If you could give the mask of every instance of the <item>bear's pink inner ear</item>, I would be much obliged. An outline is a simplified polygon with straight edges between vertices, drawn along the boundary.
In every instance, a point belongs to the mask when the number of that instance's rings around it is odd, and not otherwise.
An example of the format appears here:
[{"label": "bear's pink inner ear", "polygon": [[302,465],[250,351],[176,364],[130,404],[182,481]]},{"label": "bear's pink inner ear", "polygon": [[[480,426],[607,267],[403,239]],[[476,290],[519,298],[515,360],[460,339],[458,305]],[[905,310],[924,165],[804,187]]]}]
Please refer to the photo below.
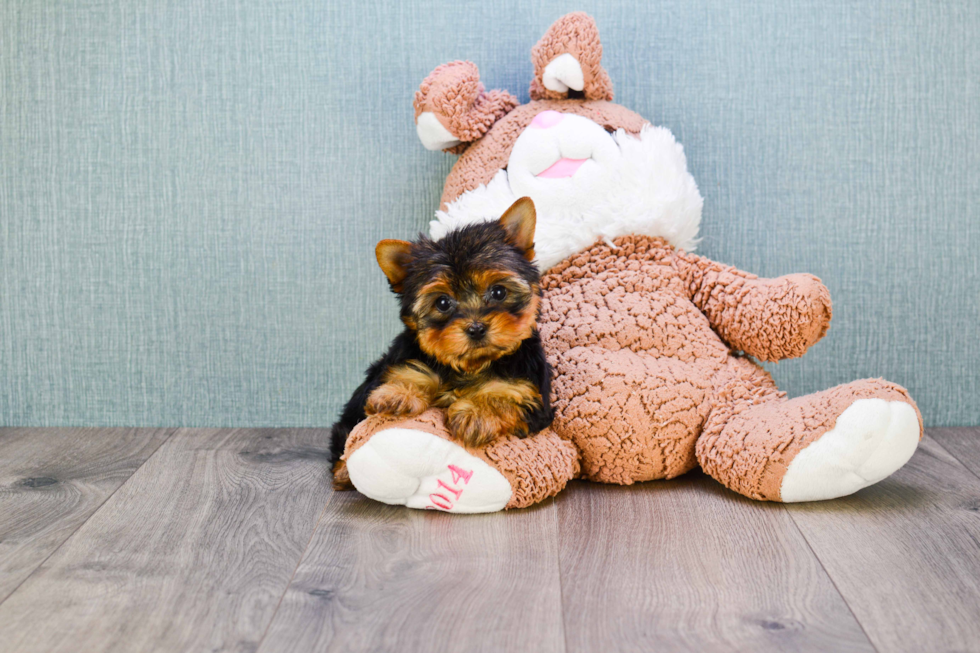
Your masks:
[{"label": "bear's pink inner ear", "polygon": [[407,274],[407,268],[411,261],[411,243],[406,241],[391,239],[386,239],[379,242],[376,247],[376,257],[379,265],[386,276],[393,290],[397,292],[403,291],[403,284]]},{"label": "bear's pink inner ear", "polygon": [[530,261],[534,259],[534,239],[536,224],[536,211],[533,201],[528,197],[523,197],[514,202],[501,217],[499,221],[507,234],[508,242],[522,251],[526,259]]}]

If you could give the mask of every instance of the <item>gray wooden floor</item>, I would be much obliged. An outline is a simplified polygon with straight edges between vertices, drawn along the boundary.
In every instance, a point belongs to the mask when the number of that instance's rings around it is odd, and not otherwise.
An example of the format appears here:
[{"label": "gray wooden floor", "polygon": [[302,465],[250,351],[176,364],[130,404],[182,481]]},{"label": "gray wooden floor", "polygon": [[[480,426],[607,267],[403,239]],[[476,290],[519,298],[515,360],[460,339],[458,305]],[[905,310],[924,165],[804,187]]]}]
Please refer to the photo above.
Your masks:
[{"label": "gray wooden floor", "polygon": [[332,493],[324,466],[324,430],[78,429],[0,429],[0,651],[542,651],[980,651],[980,429],[932,429],[909,464],[889,480],[843,500],[790,507],[744,500],[701,474],[625,488],[575,483],[555,500],[525,511],[479,516],[455,516],[383,506],[353,493]]}]

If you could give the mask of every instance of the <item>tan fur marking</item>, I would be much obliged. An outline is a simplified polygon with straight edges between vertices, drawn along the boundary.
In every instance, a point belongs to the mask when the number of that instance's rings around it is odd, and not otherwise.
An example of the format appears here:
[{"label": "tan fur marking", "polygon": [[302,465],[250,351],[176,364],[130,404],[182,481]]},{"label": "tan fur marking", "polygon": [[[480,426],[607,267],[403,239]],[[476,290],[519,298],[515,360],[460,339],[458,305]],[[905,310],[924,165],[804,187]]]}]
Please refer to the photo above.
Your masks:
[{"label": "tan fur marking", "polygon": [[417,315],[422,315],[432,310],[435,302],[438,297],[444,294],[455,298],[451,287],[446,279],[441,276],[439,276],[422,287],[417,293],[417,297],[412,307],[412,311]]},{"label": "tan fur marking", "polygon": [[386,239],[379,242],[376,247],[376,257],[379,265],[386,276],[393,290],[401,292],[404,280],[407,274],[407,267],[411,260],[411,252],[412,244],[406,241],[391,239]]},{"label": "tan fur marking", "polygon": [[383,384],[370,393],[364,409],[368,415],[381,414],[396,416],[414,416],[420,414],[430,407],[435,399],[441,383],[439,376],[421,362],[414,360],[391,368],[386,372]]},{"label": "tan fur marking", "polygon": [[[423,351],[437,359],[438,361],[459,371],[463,371],[466,366],[466,357],[471,347],[471,339],[465,334],[466,323],[457,319],[444,328],[430,328],[424,329],[419,332],[418,342]],[[487,364],[493,359],[488,359]]]},{"label": "tan fur marking", "polygon": [[420,296],[431,293],[436,293],[452,295],[452,290],[447,280],[441,277],[437,277],[419,289],[418,294]]},{"label": "tan fur marking", "polygon": [[511,291],[528,292],[530,288],[527,282],[514,274],[504,270],[487,269],[472,272],[472,278],[481,295],[491,286],[497,284],[502,285]]},{"label": "tan fur marking", "polygon": [[476,385],[465,386],[443,394],[439,399],[439,404],[448,406],[446,412],[448,429],[455,437],[470,447],[480,447],[501,436],[508,435],[525,436],[528,430],[524,415],[525,411],[541,405],[541,397],[536,387],[526,380],[509,381],[500,379],[492,379]]}]

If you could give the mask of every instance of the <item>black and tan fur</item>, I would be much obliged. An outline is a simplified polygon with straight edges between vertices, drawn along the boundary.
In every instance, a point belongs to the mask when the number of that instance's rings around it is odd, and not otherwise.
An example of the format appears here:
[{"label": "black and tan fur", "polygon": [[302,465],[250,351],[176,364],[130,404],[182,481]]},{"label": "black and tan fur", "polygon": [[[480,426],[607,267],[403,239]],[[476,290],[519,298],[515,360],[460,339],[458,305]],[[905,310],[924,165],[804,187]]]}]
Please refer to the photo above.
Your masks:
[{"label": "black and tan fur", "polygon": [[533,263],[534,203],[528,198],[519,199],[499,220],[454,229],[437,242],[422,236],[415,242],[384,240],[376,248],[377,259],[400,303],[404,330],[393,342],[388,352],[368,369],[366,378],[346,405],[331,434],[331,458],[336,461],[343,452],[349,432],[368,415],[376,413],[410,417],[436,406],[445,410],[449,430],[464,446],[479,447],[506,433],[524,437],[550,426],[553,414],[550,404],[550,371],[536,326],[540,302],[539,274]]}]

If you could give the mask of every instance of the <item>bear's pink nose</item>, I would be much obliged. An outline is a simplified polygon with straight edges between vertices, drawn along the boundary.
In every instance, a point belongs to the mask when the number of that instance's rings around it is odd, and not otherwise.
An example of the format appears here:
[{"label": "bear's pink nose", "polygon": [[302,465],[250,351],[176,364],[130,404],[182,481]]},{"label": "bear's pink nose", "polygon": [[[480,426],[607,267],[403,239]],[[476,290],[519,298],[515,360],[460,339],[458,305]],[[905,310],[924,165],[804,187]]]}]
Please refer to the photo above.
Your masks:
[{"label": "bear's pink nose", "polygon": [[531,124],[532,127],[546,129],[554,126],[560,122],[563,118],[563,114],[553,110],[547,110],[536,115]]}]

